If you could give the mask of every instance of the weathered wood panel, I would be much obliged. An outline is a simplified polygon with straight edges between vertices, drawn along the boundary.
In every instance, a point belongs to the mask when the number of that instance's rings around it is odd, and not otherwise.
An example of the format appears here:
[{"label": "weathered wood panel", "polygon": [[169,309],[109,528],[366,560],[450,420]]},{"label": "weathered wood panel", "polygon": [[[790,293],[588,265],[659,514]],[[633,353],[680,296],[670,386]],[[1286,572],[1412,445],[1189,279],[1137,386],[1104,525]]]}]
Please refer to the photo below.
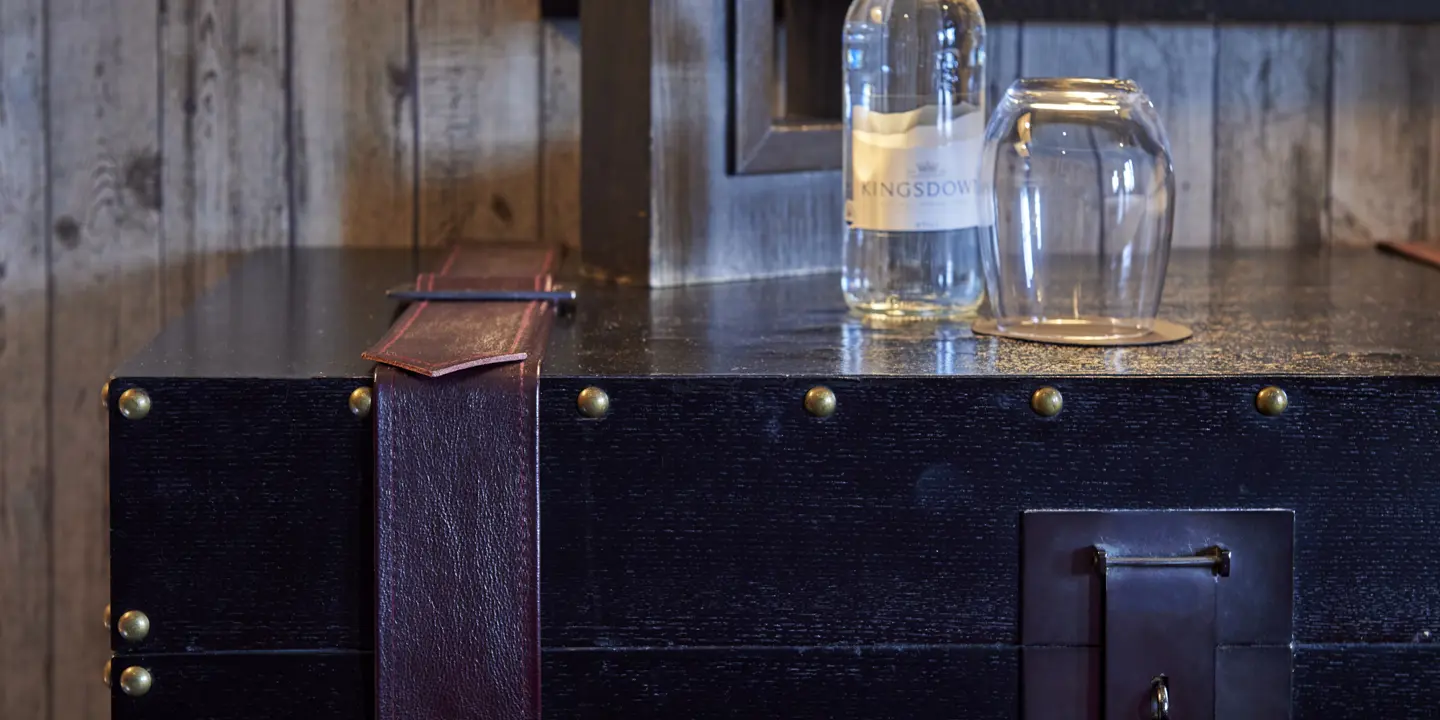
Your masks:
[{"label": "weathered wood panel", "polygon": [[415,0],[414,33],[418,66],[418,98],[420,213],[418,243],[433,246],[457,237],[496,239],[535,239],[537,231],[539,181],[541,44],[538,3],[534,0]]},{"label": "weathered wood panel", "polygon": [[659,286],[726,278],[754,277],[838,267],[842,242],[842,187],[837,172],[779,174],[772,176],[727,176],[725,115],[717,109],[726,107],[728,93],[726,3],[709,0],[682,0],[652,5],[648,25],[653,57],[651,91],[655,97],[652,112],[653,211],[650,282]]},{"label": "weathered wood panel", "polygon": [[1022,30],[1018,24],[1006,23],[987,24],[986,33],[986,72],[987,76],[986,91],[987,112],[993,112],[1008,88],[1021,74],[1021,66],[1020,45]]},{"label": "weathered wood panel", "polygon": [[175,0],[161,4],[161,104],[159,113],[161,142],[161,224],[166,256],[165,317],[176,317],[199,294],[226,274],[234,257],[244,250],[289,242],[288,148],[286,127],[285,0],[258,0],[242,3],[207,0]]},{"label": "weathered wood panel", "polygon": [[1216,161],[1215,167],[1217,243],[1225,246],[1282,247],[1328,239],[1328,217],[1325,209],[1328,151],[1327,140],[1330,32],[1319,26],[1253,27],[1222,26],[1217,34]]},{"label": "weathered wood panel", "polygon": [[1115,45],[1116,76],[1135,80],[1151,99],[1164,121],[1171,148],[1176,177],[1176,217],[1173,244],[1177,247],[1209,247],[1213,244],[1215,91],[1215,30],[1214,26],[1135,25],[1118,27]]},{"label": "weathered wood panel", "polygon": [[46,194],[43,0],[0,3],[0,169],[0,313],[0,372],[8,399],[0,408],[0,604],[9,619],[0,633],[0,718],[44,718],[50,716],[49,663],[36,660],[49,652],[52,611],[49,566],[52,522],[47,510],[53,499],[47,473],[48,409],[46,402],[49,350],[47,342]]},{"label": "weathered wood panel", "polygon": [[1113,47],[1114,29],[1110,25],[1090,23],[1063,24],[1059,23],[1024,23],[1022,31],[1022,48],[1021,67],[1023,75],[1029,77],[1082,77],[1105,78],[1113,75]]},{"label": "weathered wood panel", "polygon": [[1429,183],[1436,150],[1430,133],[1438,99],[1435,68],[1440,67],[1440,31],[1426,26],[1360,26],[1335,28],[1331,60],[1334,84],[1330,109],[1333,140],[1329,206],[1333,243],[1369,243],[1379,240],[1422,240],[1428,235]]},{"label": "weathered wood panel", "polygon": [[543,144],[541,149],[542,205],[539,234],[542,240],[577,249],[580,245],[580,153],[581,149],[580,118],[580,29],[577,21],[548,22],[544,29],[543,62],[544,66],[543,91]]},{"label": "weathered wood panel", "polygon": [[415,78],[409,55],[407,4],[366,0],[305,0],[293,3],[291,112],[295,245],[302,246],[352,245],[407,248],[415,243]]},{"label": "weathered wood panel", "polygon": [[108,656],[108,636],[96,619],[108,599],[107,509],[105,465],[107,437],[96,394],[115,362],[145,344],[161,326],[162,312],[160,218],[161,196],[158,124],[158,4],[113,0],[52,0],[49,5],[48,102],[51,185],[50,270],[54,301],[51,319],[55,348],[49,385],[52,443],[52,578],[54,605],[51,632],[51,716],[55,718],[95,718],[108,713],[108,692],[92,678]]}]

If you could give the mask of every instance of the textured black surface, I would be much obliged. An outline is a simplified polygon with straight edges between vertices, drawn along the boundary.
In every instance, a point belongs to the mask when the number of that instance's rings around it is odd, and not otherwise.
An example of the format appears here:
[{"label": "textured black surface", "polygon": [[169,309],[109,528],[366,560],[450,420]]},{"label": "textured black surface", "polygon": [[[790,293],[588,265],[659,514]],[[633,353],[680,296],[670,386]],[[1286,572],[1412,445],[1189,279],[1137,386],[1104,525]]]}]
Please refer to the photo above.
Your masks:
[{"label": "textured black surface", "polygon": [[[930,323],[868,329],[844,317],[833,276],[661,291],[582,287],[577,315],[559,320],[541,381],[542,637],[546,717],[1010,717],[1017,690],[1019,512],[1032,508],[1288,507],[1296,511],[1295,718],[1419,717],[1436,682],[1436,647],[1417,643],[1440,605],[1440,547],[1433,542],[1440,498],[1440,272],[1363,250],[1323,253],[1176,254],[1166,316],[1195,326],[1195,340],[1163,349],[1087,350],[978,338]],[[128,422],[111,410],[112,599],[115,614],[136,606],[151,615],[152,635],[136,646],[114,637],[117,673],[139,652],[158,669],[156,691],[142,699],[118,697],[116,718],[371,717],[371,655],[231,651],[373,648],[373,456],[370,423],[350,415],[345,399],[372,372],[358,352],[384,330],[395,308],[377,292],[411,271],[408,253],[301,252],[287,258],[266,252],[141,354],[112,385],[111,400],[136,383],[155,398],[149,418]],[[577,417],[575,394],[592,383],[610,392],[611,414],[598,422]],[[821,382],[837,390],[838,414],[822,421],[803,412],[803,392]],[[1276,419],[1257,414],[1253,394],[1271,382],[1288,390],[1292,409]],[[1028,409],[1029,393],[1044,384],[1065,392],[1063,414],[1043,420]],[[302,290],[313,311],[288,320],[285,308]]]},{"label": "textured black surface", "polygon": [[[1428,0],[996,0],[985,0],[984,9],[987,21],[1102,20],[1148,20],[1355,21],[1422,22],[1440,20],[1440,6]],[[581,0],[543,0],[542,11],[546,18],[577,18]],[[848,4],[851,0],[806,0],[812,2]]]},{"label": "textured black surface", "polygon": [[[361,383],[344,379],[283,380],[121,378],[111,383],[110,440],[111,605],[115,617],[130,609],[144,610],[152,624],[147,639],[130,644],[111,631],[112,646],[120,653],[188,652],[221,650],[373,648],[374,584],[373,438],[369,421],[356,418],[348,408],[348,394]],[[143,420],[126,420],[115,409],[118,395],[131,387],[142,387],[152,398],[152,411]]]},{"label": "textured black surface", "polygon": [[546,718],[604,717],[703,720],[714,718],[831,718],[837,720],[863,720],[1013,717],[1018,705],[1018,652],[1012,648],[982,647],[840,648],[750,648],[630,652],[618,651],[550,652],[544,656],[544,709]]},{"label": "textured black surface", "polygon": [[[676,720],[828,717],[873,720],[884,718],[998,718],[1019,716],[1018,654],[1014,648],[921,647],[854,650],[850,648],[752,648],[656,651],[551,651],[544,655],[544,717],[559,720],[575,718],[663,718]],[[111,670],[114,720],[368,720],[373,717],[373,656],[369,653],[250,653],[140,656],[115,660]],[[1293,718],[1300,720],[1389,717],[1426,718],[1435,688],[1440,682],[1440,647],[1301,647],[1296,649]],[[133,663],[153,671],[154,687],[147,695],[134,699],[119,692],[118,675]]]},{"label": "textured black surface", "polygon": [[1435,692],[1440,686],[1440,645],[1391,647],[1303,647],[1296,650],[1294,681],[1295,689],[1292,717],[1296,720],[1317,720],[1387,718],[1427,718],[1436,716]]},{"label": "textured black surface", "polygon": [[[1018,642],[1019,516],[1024,509],[1290,508],[1296,512],[1295,632],[1300,642],[1406,642],[1431,624],[1440,600],[1440,544],[1433,542],[1440,516],[1440,379],[1281,379],[1292,406],[1281,418],[1264,417],[1252,403],[1267,379],[1066,379],[1041,376],[1031,379],[619,379],[543,382],[541,391],[542,637],[552,647],[763,644],[1011,643]],[[599,422],[578,417],[575,393],[592,382],[610,394],[611,413]],[[836,391],[839,411],[824,421],[805,414],[801,397],[822,380]],[[1056,418],[1039,418],[1028,406],[1029,395],[1043,383],[1064,392],[1065,410]]]},{"label": "textured black surface", "polygon": [[920,323],[865,323],[846,314],[837,275],[647,291],[584,289],[574,319],[557,321],[544,371],[547,376],[720,375],[916,375],[1053,377],[1083,375],[1440,375],[1440,271],[1366,248],[1328,251],[1207,253],[1181,250],[1172,255],[1162,311],[1164,318],[1191,326],[1194,338],[1174,345],[1116,349],[1059,347],[973,335],[966,327]]},{"label": "textured black surface", "polygon": [[254,252],[216,288],[201,298],[184,316],[168,325],[154,341],[115,372],[122,376],[230,378],[237,377],[307,378],[312,377],[370,377],[373,364],[360,358],[360,353],[388,329],[400,306],[383,295],[388,287],[415,279],[417,264],[433,261],[432,255],[417,257],[409,250],[271,249]]},{"label": "textured black surface", "polygon": [[[113,660],[111,670],[112,716],[115,720],[370,720],[373,716],[373,654],[361,652],[341,653],[267,653],[135,656]],[[146,668],[154,678],[151,690],[138,698],[121,693],[119,677],[131,665]]]}]

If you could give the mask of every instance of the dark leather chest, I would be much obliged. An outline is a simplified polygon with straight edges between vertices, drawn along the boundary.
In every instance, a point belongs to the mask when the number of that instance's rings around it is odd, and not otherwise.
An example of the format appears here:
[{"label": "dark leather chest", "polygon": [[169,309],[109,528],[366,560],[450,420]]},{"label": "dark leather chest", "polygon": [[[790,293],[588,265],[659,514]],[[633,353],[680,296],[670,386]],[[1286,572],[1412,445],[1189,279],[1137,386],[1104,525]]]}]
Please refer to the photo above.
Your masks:
[{"label": "dark leather chest", "polygon": [[[656,291],[582,285],[575,311],[555,320],[536,390],[541,694],[545,717],[1086,718],[1132,689],[1139,704],[1152,678],[1173,675],[1170,702],[1231,718],[1421,717],[1440,681],[1440,622],[1440,354],[1440,272],[1367,251],[1176,255],[1163,313],[1194,328],[1194,339],[1174,346],[1121,349],[1057,348],[976,337],[963,328],[932,324],[870,325],[844,315],[834,277],[820,277]],[[112,611],[143,610],[151,628],[135,643],[113,634],[115,718],[363,718],[374,717],[376,609],[375,427],[349,401],[375,372],[359,355],[396,317],[383,289],[416,275],[408,253],[322,251],[257,254],[110,382]],[[153,403],[141,421],[120,415],[120,394],[140,388]],[[118,689],[125,668],[146,667],[154,685],[134,698]],[[609,399],[604,412],[585,412],[578,398],[589,388]],[[1225,572],[1205,553],[1225,551]]]}]

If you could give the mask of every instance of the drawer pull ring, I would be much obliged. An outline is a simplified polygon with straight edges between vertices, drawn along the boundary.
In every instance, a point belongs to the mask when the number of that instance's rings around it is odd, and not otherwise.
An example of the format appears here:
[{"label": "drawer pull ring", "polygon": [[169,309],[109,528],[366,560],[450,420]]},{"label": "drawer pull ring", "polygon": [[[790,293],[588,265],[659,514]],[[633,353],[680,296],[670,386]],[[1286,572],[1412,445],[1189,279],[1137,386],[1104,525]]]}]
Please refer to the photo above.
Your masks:
[{"label": "drawer pull ring", "polygon": [[1152,679],[1151,708],[1151,720],[1170,720],[1168,686],[1167,678],[1162,675]]},{"label": "drawer pull ring", "polygon": [[1195,555],[1168,557],[1110,557],[1106,550],[1097,546],[1094,550],[1095,565],[1097,572],[1104,574],[1108,566],[1125,567],[1142,567],[1181,568],[1185,567],[1208,568],[1221,577],[1229,577],[1231,566],[1231,551],[1221,547],[1208,548]]}]

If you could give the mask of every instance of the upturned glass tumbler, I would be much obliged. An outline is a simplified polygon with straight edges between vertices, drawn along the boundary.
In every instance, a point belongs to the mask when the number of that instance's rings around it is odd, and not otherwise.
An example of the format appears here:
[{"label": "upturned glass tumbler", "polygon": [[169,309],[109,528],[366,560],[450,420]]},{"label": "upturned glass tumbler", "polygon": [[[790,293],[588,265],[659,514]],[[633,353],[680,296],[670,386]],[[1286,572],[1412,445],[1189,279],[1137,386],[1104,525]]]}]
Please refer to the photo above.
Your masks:
[{"label": "upturned glass tumbler", "polygon": [[1137,338],[1149,334],[1159,309],[1173,231],[1175,184],[1168,141],[1161,120],[1149,99],[1134,82],[1112,79],[1047,78],[1018,80],[1009,87],[987,127],[982,173],[982,209],[992,228],[981,248],[989,300],[998,330],[1009,335],[1041,341],[1102,342]]}]

